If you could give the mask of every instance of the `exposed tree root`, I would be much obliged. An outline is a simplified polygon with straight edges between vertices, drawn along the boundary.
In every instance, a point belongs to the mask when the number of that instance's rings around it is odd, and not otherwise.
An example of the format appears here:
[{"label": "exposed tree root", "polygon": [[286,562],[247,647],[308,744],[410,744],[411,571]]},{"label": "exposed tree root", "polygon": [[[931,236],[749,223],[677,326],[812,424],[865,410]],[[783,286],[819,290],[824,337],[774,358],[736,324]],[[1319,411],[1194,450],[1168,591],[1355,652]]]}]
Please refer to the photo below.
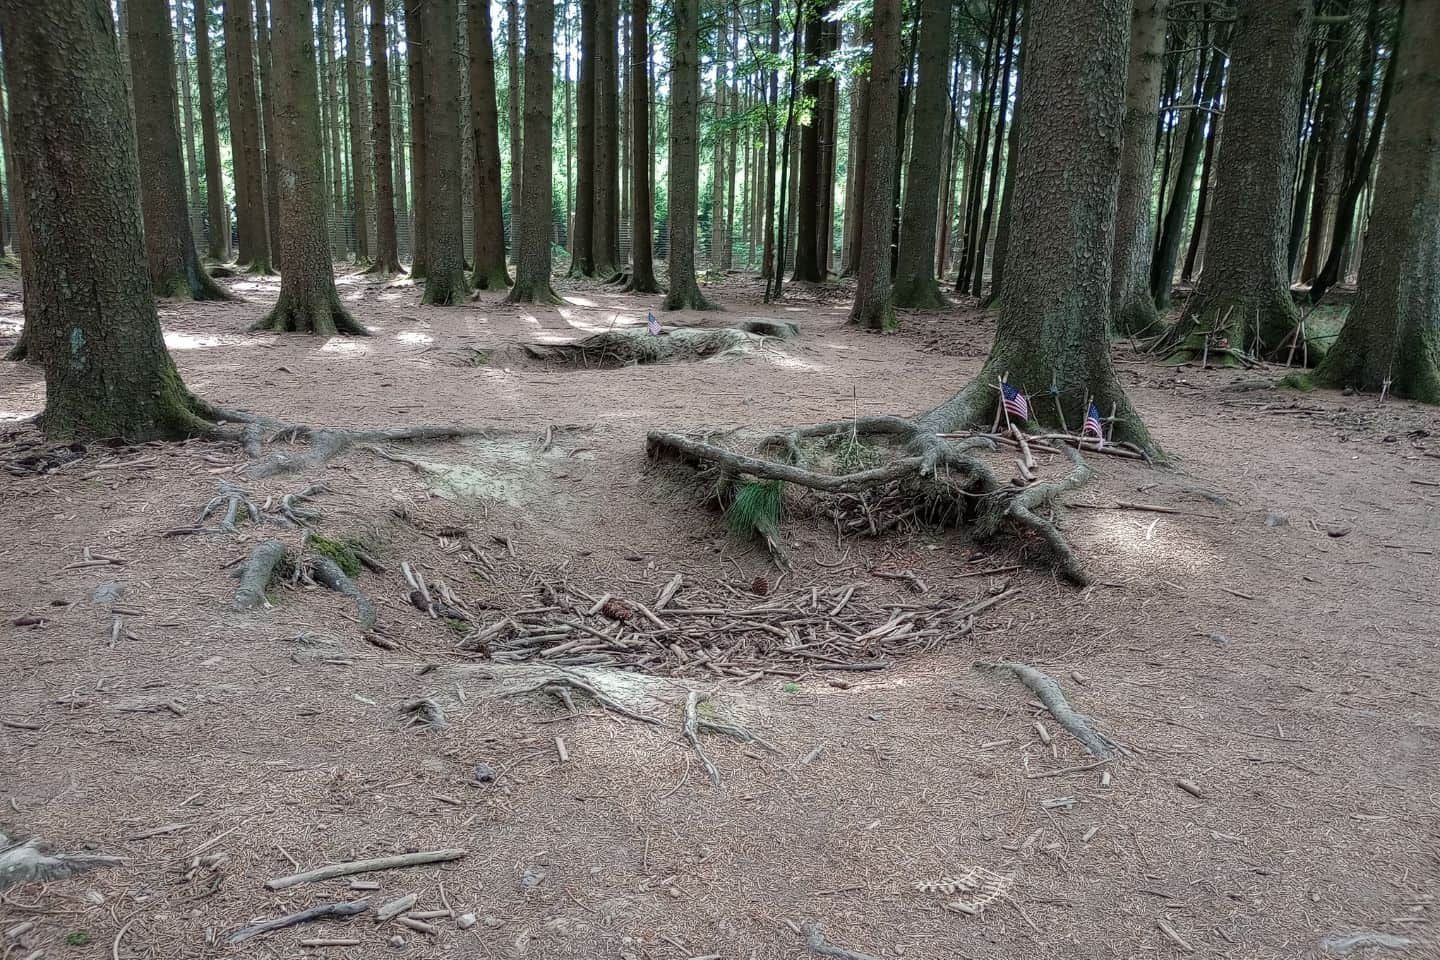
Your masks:
[{"label": "exposed tree root", "polygon": [[367,631],[374,628],[377,618],[377,612],[374,604],[369,598],[341,568],[331,557],[322,555],[311,558],[311,575],[316,582],[345,596],[355,602],[360,626]]},{"label": "exposed tree root", "polygon": [[703,768],[714,786],[719,786],[721,778],[717,769],[705,753],[699,739],[698,722],[698,704],[704,698],[698,691],[692,690],[688,694],[684,709],[683,734],[697,756]]},{"label": "exposed tree root", "polygon": [[[196,522],[196,528],[205,532],[236,533],[236,521],[240,518],[241,508],[252,523],[260,523],[260,510],[251,500],[247,491],[222,482],[220,486],[220,494],[208,502],[201,511]],[[223,505],[226,511],[215,528],[207,528],[203,526],[207,518],[217,511]]]},{"label": "exposed tree root", "polygon": [[263,606],[266,599],[266,591],[278,566],[286,556],[286,547],[279,539],[270,539],[257,546],[238,574],[240,584],[235,594],[234,605],[237,610],[250,610]]},{"label": "exposed tree root", "polygon": [[598,333],[574,343],[525,345],[526,352],[533,358],[562,362],[573,366],[606,368],[672,362],[692,362],[740,355],[758,347],[764,342],[765,335],[750,333],[740,329],[687,327],[670,330],[656,337],[643,328],[625,328]]},{"label": "exposed tree root", "polygon": [[1093,727],[1091,719],[1072,708],[1056,680],[1041,671],[1027,664],[1012,661],[992,662],[981,661],[974,664],[974,670],[992,675],[1009,672],[1034,693],[1061,726],[1075,737],[1093,756],[1103,759],[1130,754],[1127,749]]},{"label": "exposed tree root", "polygon": [[274,424],[280,428],[270,439],[309,440],[309,451],[294,455],[277,451],[243,469],[248,477],[266,477],[284,473],[316,468],[355,445],[394,441],[456,439],[479,436],[488,438],[497,434],[490,428],[459,425],[451,426],[431,425],[364,431],[335,430]]},{"label": "exposed tree root", "polygon": [[279,506],[274,512],[284,521],[296,527],[306,527],[310,522],[320,519],[321,514],[317,511],[301,506],[303,502],[311,499],[317,494],[330,491],[324,482],[316,482],[296,493],[284,495]]},{"label": "exposed tree root", "polygon": [[401,706],[401,713],[408,717],[407,726],[419,726],[428,730],[434,730],[446,726],[446,718],[444,710],[440,703],[431,696],[427,696],[412,701],[408,701]]},{"label": "exposed tree root", "polygon": [[546,692],[568,703],[570,702],[569,691],[574,690],[582,692],[589,696],[603,708],[640,722],[660,726],[664,726],[663,721],[631,710],[602,691],[579,677],[563,674],[558,676],[548,677],[536,685],[507,693],[506,696],[519,696],[539,691]]},{"label": "exposed tree root", "polygon": [[836,960],[879,960],[874,956],[857,952],[831,944],[824,936],[822,925],[818,922],[812,922],[804,925],[804,929],[806,933],[806,946],[812,952],[821,956],[836,958]]},{"label": "exposed tree root", "polygon": [[250,328],[255,331],[265,331],[307,333],[323,336],[343,334],[369,337],[370,331],[343,308],[336,294],[328,294],[309,300],[282,293],[273,310]]},{"label": "exposed tree root", "polygon": [[119,865],[123,862],[120,858],[79,853],[46,854],[40,841],[33,838],[23,842],[13,842],[0,831],[0,891],[22,883],[62,880],[94,868]]}]

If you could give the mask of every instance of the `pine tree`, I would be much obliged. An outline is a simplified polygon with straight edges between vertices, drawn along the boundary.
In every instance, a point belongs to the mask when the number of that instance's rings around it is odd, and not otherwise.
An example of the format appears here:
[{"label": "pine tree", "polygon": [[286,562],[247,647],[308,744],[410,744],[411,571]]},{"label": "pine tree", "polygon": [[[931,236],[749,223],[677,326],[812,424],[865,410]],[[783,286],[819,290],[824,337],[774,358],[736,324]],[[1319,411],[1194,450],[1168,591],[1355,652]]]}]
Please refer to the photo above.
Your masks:
[{"label": "pine tree", "polygon": [[700,292],[695,273],[699,166],[699,74],[698,43],[699,19],[698,0],[673,0],[674,57],[671,74],[668,204],[669,230],[669,284],[664,309],[716,309]]},{"label": "pine tree", "polygon": [[1131,19],[1129,59],[1127,74],[1125,126],[1122,150],[1112,274],[1112,326],[1117,333],[1132,335],[1158,329],[1159,317],[1149,286],[1150,261],[1153,248],[1151,204],[1158,107],[1162,74],[1168,0],[1137,0]]},{"label": "pine tree", "polygon": [[923,0],[920,7],[919,76],[916,93],[914,136],[907,176],[893,299],[898,307],[936,308],[944,304],[934,272],[935,225],[940,189],[946,177],[941,165],[945,118],[949,109],[948,95],[951,5],[943,0]]},{"label": "pine tree", "polygon": [[856,292],[849,320],[869,329],[884,330],[893,326],[895,317],[891,299],[891,242],[894,186],[896,174],[896,127],[883,118],[896,118],[898,111],[899,84],[903,66],[901,55],[901,0],[876,0],[872,21],[873,37],[872,57],[867,88],[869,121],[865,141],[865,177],[861,191],[863,208]]},{"label": "pine tree", "polygon": [[384,274],[403,273],[399,262],[392,149],[390,86],[385,0],[370,0],[370,54],[372,67],[371,82],[373,107],[372,130],[376,209],[376,250],[372,271]]},{"label": "pine tree", "polygon": [[518,250],[515,280],[508,298],[509,302],[561,303],[551,286],[552,255],[551,251],[553,151],[552,139],[554,28],[554,6],[552,0],[531,0],[526,6],[524,166],[522,184],[524,191],[516,231]]},{"label": "pine tree", "polygon": [[251,273],[270,273],[271,269],[262,158],[260,140],[261,135],[254,66],[254,28],[251,0],[224,0],[224,35],[227,97],[230,126],[232,162],[234,166],[239,247],[238,260]]},{"label": "pine tree", "polygon": [[651,148],[649,136],[650,90],[646,68],[651,54],[648,30],[649,0],[632,0],[630,54],[630,76],[627,92],[631,99],[632,177],[632,223],[631,275],[627,290],[638,293],[659,293],[660,288],[654,274],[653,255],[653,196],[651,186]]},{"label": "pine tree", "polygon": [[422,0],[425,128],[427,169],[426,174],[426,287],[421,302],[433,305],[463,304],[470,295],[463,250],[463,191],[461,174],[460,63],[457,52],[458,17],[455,5],[448,0]]},{"label": "pine tree", "polygon": [[467,17],[470,55],[469,72],[471,115],[475,144],[474,230],[476,238],[472,282],[477,289],[505,290],[511,283],[506,262],[505,236],[494,53],[489,0],[467,0]]}]

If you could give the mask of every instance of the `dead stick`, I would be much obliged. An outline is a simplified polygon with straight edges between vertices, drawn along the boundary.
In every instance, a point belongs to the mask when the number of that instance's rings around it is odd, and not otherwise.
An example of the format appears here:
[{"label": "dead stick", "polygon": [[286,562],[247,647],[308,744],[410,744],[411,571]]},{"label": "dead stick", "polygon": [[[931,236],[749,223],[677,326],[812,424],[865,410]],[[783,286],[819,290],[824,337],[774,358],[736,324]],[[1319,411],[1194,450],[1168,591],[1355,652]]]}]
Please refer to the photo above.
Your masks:
[{"label": "dead stick", "polygon": [[269,880],[263,885],[270,890],[277,890],[312,882],[350,875],[461,859],[467,855],[468,851],[456,847],[432,851],[427,851],[335,864],[307,872]]}]

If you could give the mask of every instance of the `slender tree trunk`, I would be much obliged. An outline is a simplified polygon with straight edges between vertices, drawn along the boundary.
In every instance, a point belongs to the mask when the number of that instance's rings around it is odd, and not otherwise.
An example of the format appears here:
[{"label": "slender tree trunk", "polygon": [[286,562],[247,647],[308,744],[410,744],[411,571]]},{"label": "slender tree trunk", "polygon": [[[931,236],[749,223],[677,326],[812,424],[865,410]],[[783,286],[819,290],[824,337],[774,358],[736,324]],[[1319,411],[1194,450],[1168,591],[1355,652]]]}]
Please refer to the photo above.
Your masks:
[{"label": "slender tree trunk", "polygon": [[278,185],[273,143],[274,109],[271,79],[271,47],[269,17],[266,0],[255,0],[258,63],[259,67],[259,86],[263,127],[263,153],[266,205],[267,239],[273,267],[283,268],[279,234]]},{"label": "slender tree trunk", "polygon": [[[1115,207],[1122,142],[1129,0],[1097,0],[1079,5],[1066,0],[1030,0],[1026,42],[1033,47],[1027,56],[1009,255],[1026,268],[1007,274],[994,346],[978,377],[953,399],[921,418],[921,425],[939,432],[990,423],[997,404],[997,381],[1008,372],[1010,383],[1031,397],[1032,420],[1060,426],[1059,407],[1069,409],[1063,421],[1072,428],[1081,423],[1091,401],[1102,413],[1115,409],[1111,438],[1150,446],[1145,429],[1129,403],[1111,362],[1107,330]],[[1074,110],[1075,90],[1085,90],[1086,110]]]},{"label": "slender tree trunk", "polygon": [[1182,281],[1188,283],[1193,279],[1208,235],[1212,202],[1213,161],[1221,120],[1217,117],[1212,119],[1207,128],[1196,208],[1196,214],[1185,259],[1182,268]]},{"label": "slender tree trunk", "polygon": [[637,293],[659,293],[660,289],[654,273],[652,240],[653,232],[653,201],[650,177],[651,147],[649,137],[650,88],[646,71],[650,50],[648,28],[649,0],[632,0],[630,27],[630,80],[627,89],[631,99],[631,129],[633,162],[631,167],[632,199],[631,277],[628,289]]},{"label": "slender tree trunk", "polygon": [[988,153],[992,114],[1001,56],[1002,12],[1008,6],[1007,2],[996,2],[992,11],[982,63],[982,70],[979,90],[980,102],[975,128],[974,145],[968,164],[969,171],[966,177],[963,210],[963,228],[959,266],[955,286],[956,292],[965,292],[968,288],[971,268],[975,252],[981,191],[984,183],[985,159]]},{"label": "slender tree trunk", "polygon": [[900,76],[904,67],[901,54],[901,0],[876,0],[873,18],[873,53],[867,93],[870,120],[865,143],[865,179],[862,186],[863,210],[862,244],[858,266],[856,293],[849,320],[869,329],[884,330],[894,327],[895,316],[891,300],[891,239],[897,157],[895,128],[882,119],[897,116]]},{"label": "slender tree trunk", "polygon": [[1018,159],[1018,134],[1026,56],[1026,37],[1029,12],[1029,0],[1022,0],[1020,36],[1020,51],[1018,59],[1014,114],[1007,138],[1004,182],[1001,195],[992,266],[991,291],[985,302],[986,307],[992,306],[1003,297],[1005,267],[1008,254],[1015,178]]},{"label": "slender tree trunk", "polygon": [[722,132],[725,112],[726,63],[729,55],[726,50],[727,37],[726,10],[725,5],[718,5],[719,21],[716,33],[716,76],[712,130],[713,152],[711,206],[711,236],[710,241],[712,270],[723,271],[724,267],[723,249],[727,242],[724,226],[725,190],[724,172],[726,161],[725,137]]},{"label": "slender tree trunk", "polygon": [[865,90],[866,78],[862,76],[853,76],[850,81],[849,116],[849,131],[847,149],[847,176],[844,223],[842,230],[842,255],[840,275],[846,277],[854,275],[858,262],[860,225],[862,219],[860,186],[863,181],[864,151],[862,147],[864,140],[867,98]]},{"label": "slender tree trunk", "polygon": [[196,26],[196,52],[203,148],[205,166],[207,217],[207,256],[216,261],[227,261],[231,254],[226,201],[226,194],[221,161],[211,59],[208,11],[210,0],[194,0],[194,18]]},{"label": "slender tree trunk", "polygon": [[[523,151],[524,133],[521,120],[523,99],[521,72],[520,8],[518,0],[507,0],[507,58],[508,80],[507,107],[509,122],[510,181],[512,237],[511,242],[513,259],[517,243],[523,184],[523,171],[525,164]],[[551,33],[553,49],[553,21]],[[550,5],[553,12],[553,0]]]},{"label": "slender tree trunk", "polygon": [[[820,147],[819,126],[813,111],[809,122],[800,126],[799,158],[795,199],[797,210],[793,280],[815,283],[825,280],[820,268],[819,242],[819,213]],[[821,56],[822,19],[828,6],[822,1],[820,8],[811,12],[804,25],[804,58],[802,69],[805,77],[802,94],[808,100],[818,103],[821,82],[817,67]]]},{"label": "slender tree trunk", "polygon": [[1440,222],[1440,90],[1440,1],[1408,0],[1403,12],[1406,29],[1398,34],[1394,88],[1394,108],[1375,185],[1373,209],[1360,271],[1358,292],[1338,340],[1316,372],[1316,380],[1331,385],[1383,391],[1429,403],[1440,403],[1440,236],[1435,225]]},{"label": "slender tree trunk", "polygon": [[1307,235],[1299,279],[1303,283],[1309,283],[1320,268],[1325,254],[1326,227],[1330,204],[1337,190],[1334,175],[1340,123],[1342,89],[1344,85],[1347,47],[1342,30],[1332,25],[1326,53],[1326,68],[1321,77],[1322,91],[1315,132],[1312,136],[1315,164],[1314,184],[1310,199]]},{"label": "slender tree trunk", "polygon": [[25,188],[26,252],[32,267],[24,304],[28,326],[45,373],[45,406],[38,423],[51,441],[81,441],[119,437],[131,442],[209,433],[210,425],[201,419],[165,347],[147,274],[134,135],[109,8],[90,0],[48,0],[44,4],[0,3],[0,29],[13,123],[14,166]]},{"label": "slender tree trunk", "polygon": [[515,282],[508,298],[510,302],[561,303],[551,286],[551,219],[553,211],[550,193],[553,170],[552,124],[554,9],[552,0],[529,0],[527,4],[524,102],[525,108],[523,196],[519,211],[517,234],[519,245]]},{"label": "slender tree trunk", "polygon": [[370,0],[370,30],[371,84],[373,105],[372,128],[376,210],[376,250],[372,271],[384,274],[403,273],[399,262],[393,172],[389,64],[384,0]]},{"label": "slender tree trunk", "polygon": [[260,140],[260,123],[255,80],[252,7],[250,0],[224,0],[225,51],[227,64],[226,79],[232,147],[232,160],[235,170],[240,262],[252,273],[271,273],[271,268]]},{"label": "slender tree trunk", "polygon": [[1151,212],[1156,140],[1155,134],[1163,68],[1168,0],[1137,0],[1130,22],[1130,39],[1125,106],[1125,124],[1117,202],[1116,231],[1112,273],[1112,330],[1123,335],[1141,334],[1158,329],[1160,320],[1149,286],[1150,265],[1153,248]]},{"label": "slender tree trunk", "polygon": [[610,280],[617,275],[618,231],[618,62],[616,47],[618,23],[617,0],[597,0],[594,42],[593,92],[594,96],[593,117],[594,142],[593,202],[590,251],[593,263],[592,273],[601,279]]},{"label": "slender tree trunk", "polygon": [[[819,245],[820,273],[823,280],[831,274],[834,225],[834,193],[836,154],[836,138],[838,126],[838,84],[834,68],[827,68],[821,80],[818,114],[820,127],[820,172],[819,193],[820,211],[818,228],[820,236]],[[822,25],[822,56],[829,57],[838,51],[840,24],[828,18]]]},{"label": "slender tree trunk", "polygon": [[1204,274],[1184,313],[1160,343],[1178,362],[1196,357],[1221,346],[1240,349],[1258,346],[1257,352],[1269,353],[1279,348],[1298,326],[1299,314],[1289,290],[1289,273],[1286,261],[1290,204],[1295,170],[1295,120],[1299,109],[1301,76],[1314,8],[1309,0],[1248,0],[1240,5],[1231,43],[1232,64],[1223,137],[1217,155],[1215,195]]},{"label": "slender tree trunk", "polygon": [[768,281],[775,275],[775,205],[776,171],[780,165],[780,155],[777,151],[778,69],[780,42],[780,19],[779,0],[770,0],[770,31],[769,50],[772,68],[768,71],[768,87],[766,133],[766,160],[764,166],[766,171],[764,196],[763,241],[761,276]]},{"label": "slender tree trunk", "polygon": [[1013,52],[1019,12],[1019,1],[1011,3],[1010,21],[1003,52],[1000,87],[996,108],[997,117],[988,178],[987,192],[975,245],[976,253],[972,271],[971,294],[980,297],[984,276],[985,258],[1001,170],[1002,151],[1005,137]]},{"label": "slender tree trunk", "polygon": [[465,273],[463,242],[463,208],[459,85],[460,63],[457,53],[458,14],[451,0],[422,0],[425,133],[426,137],[427,271],[422,303],[440,306],[463,304],[471,293]]},{"label": "slender tree trunk", "polygon": [[475,145],[474,197],[475,249],[473,284],[478,289],[500,290],[509,287],[510,280],[506,259],[498,114],[491,18],[489,0],[467,0],[467,17],[470,53],[469,73],[471,116]]},{"label": "slender tree trunk", "polygon": [[[3,168],[9,193],[13,227],[12,248],[20,262],[21,296],[22,306],[36,297],[34,290],[34,256],[26,223],[24,193],[20,185],[10,132],[7,84],[0,82],[0,149],[3,153]],[[4,360],[40,363],[40,339],[35,332],[36,325],[26,309],[19,339],[4,356]],[[0,69],[0,81],[3,81],[3,69]]]},{"label": "slender tree trunk", "polygon": [[408,165],[406,160],[409,140],[406,123],[408,115],[407,85],[404,81],[405,63],[399,49],[400,28],[403,23],[403,0],[392,3],[392,14],[388,22],[390,50],[388,60],[391,76],[392,158],[394,169],[393,178],[397,227],[397,255],[400,248],[400,237],[409,237],[408,248],[413,253],[413,237],[411,208],[408,193]]},{"label": "slender tree trunk", "polygon": [[[369,241],[369,220],[370,172],[366,146],[367,135],[365,115],[365,62],[363,46],[360,34],[361,20],[353,0],[341,0],[341,14],[344,25],[345,51],[345,72],[348,107],[348,127],[350,139],[350,166],[352,173],[351,208],[354,225],[357,263],[368,265],[371,259],[371,249]],[[428,4],[429,0],[419,0]]]},{"label": "slender tree trunk", "polygon": [[914,134],[906,185],[893,299],[896,307],[935,308],[945,305],[933,269],[936,217],[940,188],[945,180],[943,143],[948,102],[951,4],[943,0],[923,0],[920,5],[919,74],[916,93]]},{"label": "slender tree trunk", "polygon": [[316,0],[318,18],[317,51],[322,82],[322,137],[327,155],[327,187],[330,192],[330,204],[327,218],[333,258],[336,254],[343,255],[348,248],[342,227],[345,216],[344,188],[341,155],[341,129],[337,114],[338,93],[336,76],[337,70],[333,36],[333,0]]},{"label": "slender tree trunk", "polygon": [[311,36],[311,0],[273,0],[275,23],[274,39],[276,111],[273,142],[281,187],[281,242],[286,253],[279,297],[272,312],[255,325],[259,329],[320,335],[351,334],[365,335],[368,331],[348,314],[341,304],[334,281],[326,217],[326,195],[323,181],[319,99],[315,47]]},{"label": "slender tree trunk", "polygon": [[593,233],[595,204],[596,142],[596,64],[595,47],[598,28],[598,0],[580,0],[580,57],[577,93],[576,164],[576,192],[574,234],[570,275],[583,277],[594,276]]},{"label": "slender tree trunk", "polygon": [[167,0],[131,0],[128,18],[129,44],[132,54],[132,85],[136,121],[136,145],[141,175],[141,195],[149,277],[155,296],[218,300],[234,299],[208,277],[195,250],[185,198],[184,174],[179,137],[169,12]]},{"label": "slender tree trunk", "polygon": [[429,197],[427,179],[428,157],[425,111],[426,82],[423,52],[425,41],[424,27],[421,14],[425,0],[402,0],[405,4],[405,25],[407,45],[407,63],[409,107],[411,130],[410,151],[413,213],[412,224],[412,259],[410,272],[413,279],[422,279],[428,274],[427,264]]},{"label": "slender tree trunk", "polygon": [[669,276],[668,292],[664,304],[664,309],[714,309],[699,291],[695,268],[699,164],[699,61],[698,56],[699,0],[672,0],[674,23],[675,50],[671,74],[668,208],[670,225]]},{"label": "slender tree trunk", "polygon": [[[194,114],[188,46],[184,28],[186,5],[183,0],[175,4],[176,45],[178,72],[178,81],[181,97],[183,124],[183,154],[186,172],[188,221],[193,245],[195,236],[200,234],[202,227],[201,211],[203,203],[200,190],[199,169],[195,148],[194,123]],[[3,240],[0,240],[0,255],[3,255]]]}]

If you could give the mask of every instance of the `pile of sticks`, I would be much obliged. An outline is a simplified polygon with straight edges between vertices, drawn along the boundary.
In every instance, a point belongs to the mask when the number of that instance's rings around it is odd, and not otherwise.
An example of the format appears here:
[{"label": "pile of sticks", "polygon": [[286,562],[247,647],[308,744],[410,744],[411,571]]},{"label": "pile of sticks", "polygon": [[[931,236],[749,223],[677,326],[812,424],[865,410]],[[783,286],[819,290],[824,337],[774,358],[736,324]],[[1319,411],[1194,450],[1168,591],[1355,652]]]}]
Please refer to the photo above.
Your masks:
[{"label": "pile of sticks", "polygon": [[729,593],[692,587],[686,590],[683,604],[676,600],[683,580],[679,574],[661,589],[651,605],[606,594],[595,597],[567,583],[563,589],[547,588],[538,598],[549,602],[511,612],[473,631],[461,641],[461,649],[482,652],[499,663],[542,662],[559,666],[601,666],[675,677],[709,677],[755,683],[765,677],[798,678],[813,672],[880,670],[898,657],[923,653],[969,636],[978,614],[1019,594],[1018,588],[974,598],[904,602],[867,596],[860,584],[766,596],[748,595],[722,584]]}]

